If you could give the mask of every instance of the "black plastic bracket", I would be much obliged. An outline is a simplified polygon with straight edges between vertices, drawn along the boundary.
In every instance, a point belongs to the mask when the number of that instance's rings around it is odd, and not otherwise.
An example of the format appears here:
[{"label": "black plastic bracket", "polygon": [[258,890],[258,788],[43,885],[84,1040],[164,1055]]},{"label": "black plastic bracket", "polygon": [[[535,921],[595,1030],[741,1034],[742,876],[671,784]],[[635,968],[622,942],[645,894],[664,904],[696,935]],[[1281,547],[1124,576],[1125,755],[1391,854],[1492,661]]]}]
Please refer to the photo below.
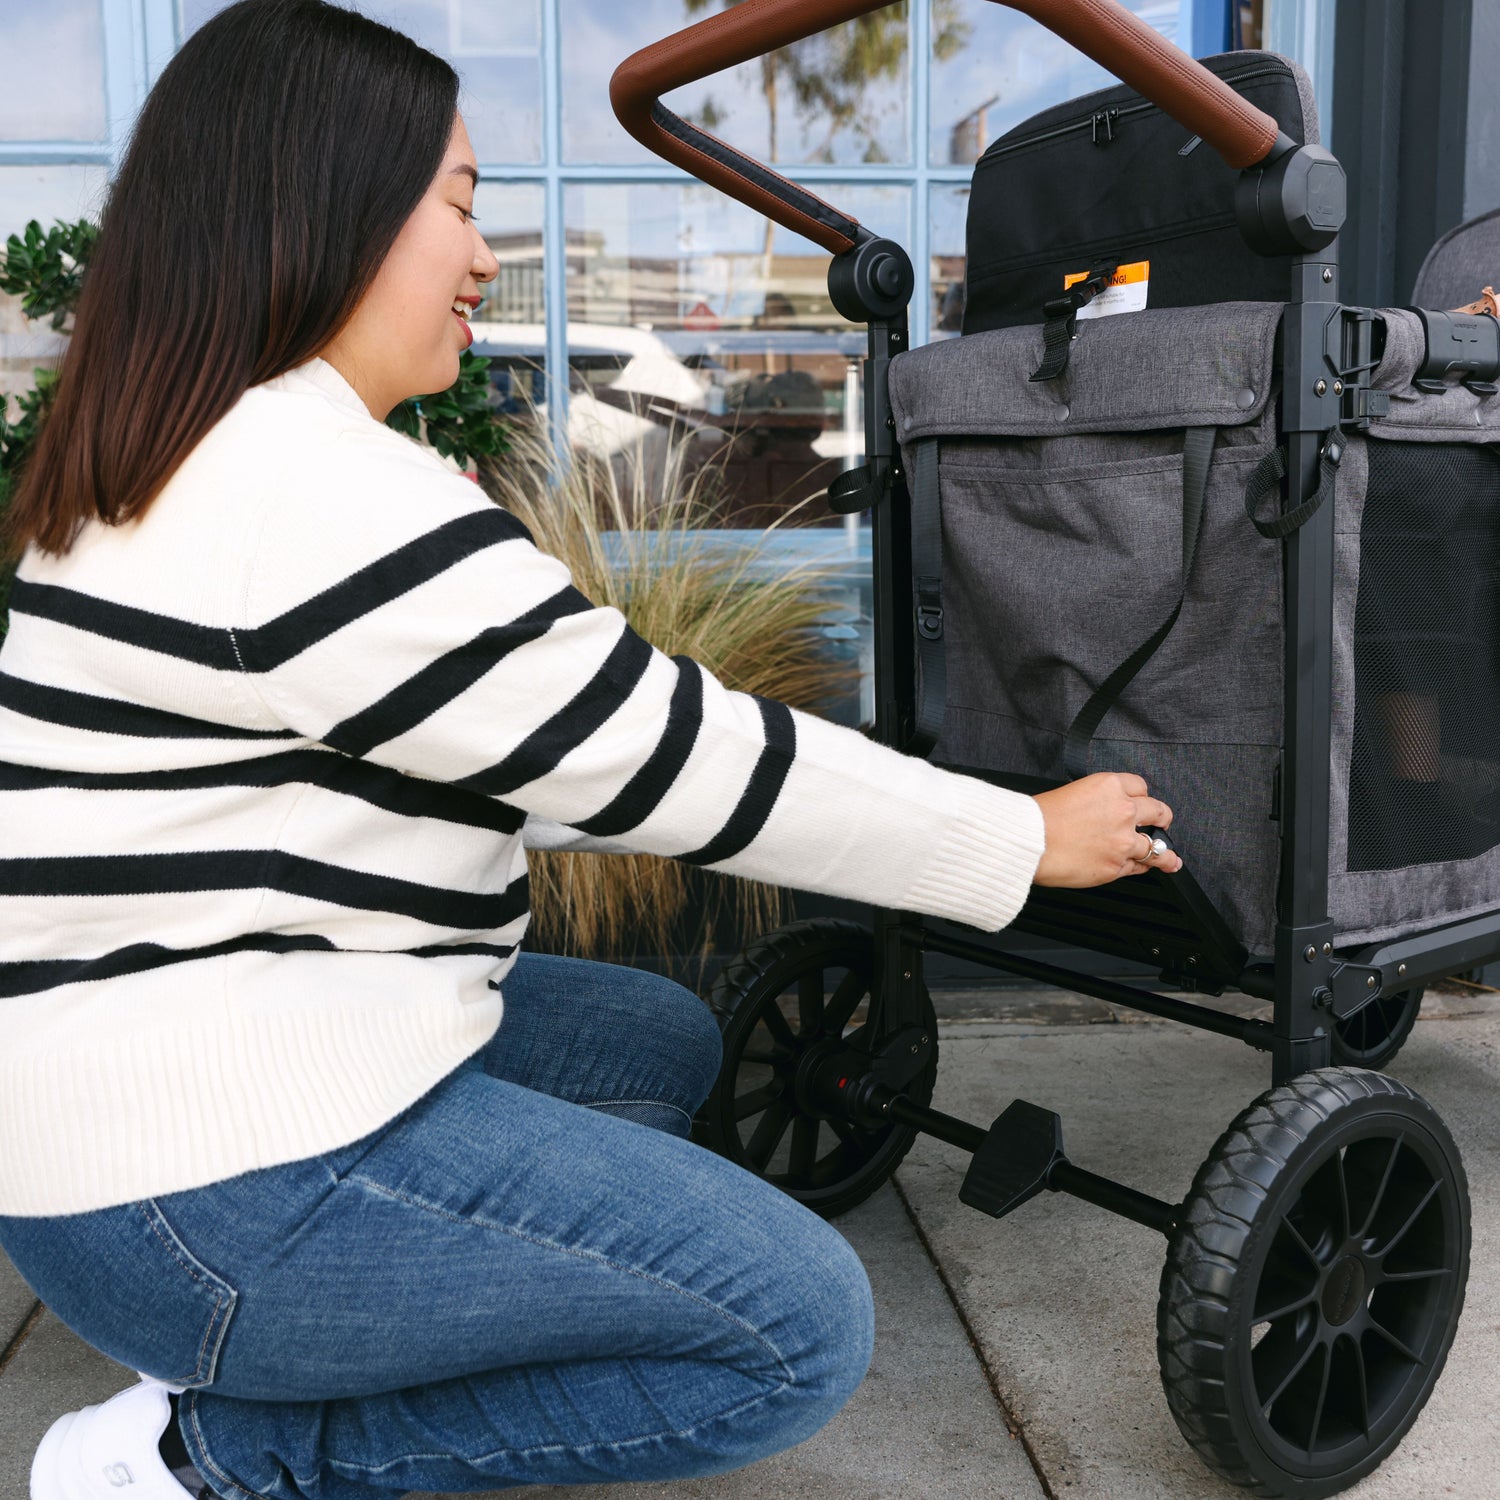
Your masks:
[{"label": "black plastic bracket", "polygon": [[1017,1099],[996,1119],[973,1157],[959,1192],[960,1201],[995,1218],[1003,1217],[1049,1187],[1053,1169],[1066,1160],[1063,1148],[1061,1119],[1056,1113]]},{"label": "black plastic bracket", "polygon": [[1356,1014],[1383,993],[1382,975],[1379,968],[1351,962],[1335,964],[1329,977],[1327,992],[1330,998],[1328,1006],[1336,1020],[1344,1020]]},{"label": "black plastic bracket", "polygon": [[834,258],[828,270],[829,296],[836,310],[851,323],[870,323],[893,318],[905,311],[915,290],[915,272],[907,252],[896,242],[874,236],[865,230],[866,238]]},{"label": "black plastic bracket", "polygon": [[887,1125],[891,1100],[901,1096],[930,1064],[937,1041],[928,1028],[916,1024],[900,1028],[877,1042],[872,1052],[850,1044],[808,1056],[799,1079],[799,1099],[821,1118],[845,1120],[869,1130]]},{"label": "black plastic bracket", "polygon": [[1242,172],[1235,187],[1235,215],[1243,237],[1254,252],[1265,256],[1297,255],[1321,251],[1335,240],[1347,214],[1347,185],[1342,166],[1332,154],[1318,145],[1298,145],[1282,133],[1263,162]]}]

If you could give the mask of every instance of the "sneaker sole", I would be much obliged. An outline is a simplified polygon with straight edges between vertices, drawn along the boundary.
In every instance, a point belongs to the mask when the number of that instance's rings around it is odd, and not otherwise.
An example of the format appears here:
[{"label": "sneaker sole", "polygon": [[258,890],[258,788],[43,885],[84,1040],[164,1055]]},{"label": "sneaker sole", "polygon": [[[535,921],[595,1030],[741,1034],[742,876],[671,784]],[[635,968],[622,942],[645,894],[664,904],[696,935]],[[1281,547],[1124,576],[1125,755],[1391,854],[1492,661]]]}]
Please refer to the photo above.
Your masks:
[{"label": "sneaker sole", "polygon": [[60,1470],[60,1459],[66,1438],[75,1421],[77,1413],[68,1413],[56,1420],[47,1431],[33,1458],[29,1479],[30,1500],[84,1500],[75,1489],[67,1484]]}]

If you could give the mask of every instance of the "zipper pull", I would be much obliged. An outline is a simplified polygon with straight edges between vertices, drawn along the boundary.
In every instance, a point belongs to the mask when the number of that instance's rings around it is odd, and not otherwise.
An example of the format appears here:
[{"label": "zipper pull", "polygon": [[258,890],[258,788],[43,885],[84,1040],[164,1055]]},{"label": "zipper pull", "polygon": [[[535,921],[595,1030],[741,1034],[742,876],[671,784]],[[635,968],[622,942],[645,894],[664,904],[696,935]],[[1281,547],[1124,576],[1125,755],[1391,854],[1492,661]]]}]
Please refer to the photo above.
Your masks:
[{"label": "zipper pull", "polygon": [[[1114,128],[1120,113],[1116,107],[1097,112],[1092,116],[1092,140],[1094,145],[1109,144],[1115,139]],[[1103,139],[1101,140],[1101,125],[1103,129]]]}]

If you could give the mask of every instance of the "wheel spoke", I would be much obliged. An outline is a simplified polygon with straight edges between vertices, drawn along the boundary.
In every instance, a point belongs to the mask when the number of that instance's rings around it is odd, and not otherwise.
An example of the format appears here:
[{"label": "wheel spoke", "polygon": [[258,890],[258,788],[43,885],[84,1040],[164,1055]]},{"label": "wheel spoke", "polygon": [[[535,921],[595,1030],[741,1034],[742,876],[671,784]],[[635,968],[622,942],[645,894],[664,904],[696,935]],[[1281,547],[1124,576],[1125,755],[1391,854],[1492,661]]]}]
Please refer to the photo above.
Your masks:
[{"label": "wheel spoke", "polygon": [[836,988],[828,1002],[824,1018],[824,1030],[827,1035],[840,1036],[869,988],[864,976],[856,970],[850,970]]},{"label": "wheel spoke", "polygon": [[[1275,1382],[1270,1394],[1261,1401],[1262,1412],[1268,1413],[1290,1384],[1302,1373],[1308,1362],[1321,1346],[1313,1335],[1306,1335],[1299,1343],[1292,1334],[1279,1339],[1274,1328],[1256,1348],[1252,1357],[1253,1363],[1271,1368],[1256,1370],[1257,1393],[1266,1382],[1261,1376],[1268,1376]],[[1285,1369],[1276,1368],[1284,1363]],[[1282,1345],[1288,1346],[1283,1352]]]},{"label": "wheel spoke", "polygon": [[1367,1324],[1369,1331],[1381,1338],[1400,1354],[1409,1361],[1420,1366],[1425,1366],[1427,1361],[1397,1336],[1371,1316]]},{"label": "wheel spoke", "polygon": [[1351,1221],[1352,1213],[1344,1163],[1343,1151],[1335,1151],[1332,1160],[1337,1188],[1337,1207],[1340,1217],[1339,1228],[1335,1236],[1335,1246],[1348,1239],[1351,1231]]},{"label": "wheel spoke", "polygon": [[789,1055],[785,1050],[775,1048],[768,1050],[755,1050],[747,1049],[739,1054],[742,1062],[768,1066],[772,1066]]},{"label": "wheel spoke", "polygon": [[1381,1284],[1410,1282],[1452,1275],[1453,1267],[1438,1267],[1437,1268],[1410,1270],[1395,1272],[1380,1272],[1380,1280]]},{"label": "wheel spoke", "polygon": [[784,1086],[780,1080],[757,1088],[735,1098],[733,1109],[734,1119],[739,1122],[756,1115],[781,1098],[784,1092]]},{"label": "wheel spoke", "polygon": [[810,1176],[816,1159],[819,1124],[817,1119],[809,1115],[799,1115],[793,1123],[789,1170],[791,1177],[795,1180],[804,1180]]},{"label": "wheel spoke", "polygon": [[1358,1399],[1360,1424],[1363,1435],[1368,1439],[1370,1432],[1370,1421],[1368,1376],[1362,1343],[1360,1339],[1352,1337],[1347,1341],[1353,1352],[1353,1362],[1356,1373],[1355,1387]]},{"label": "wheel spoke", "polygon": [[1369,1232],[1375,1221],[1390,1183],[1394,1167],[1401,1150],[1401,1142],[1398,1137],[1391,1141],[1391,1150],[1364,1221],[1353,1236],[1358,1239],[1363,1239]]},{"label": "wheel spoke", "polygon": [[764,1007],[759,1018],[765,1025],[772,1036],[773,1040],[786,1050],[794,1050],[797,1045],[797,1038],[779,1007],[779,997],[773,997]]},{"label": "wheel spoke", "polygon": [[794,1117],[790,1105],[779,1099],[769,1107],[745,1147],[746,1156],[757,1168],[764,1171],[772,1155]]},{"label": "wheel spoke", "polygon": [[822,969],[805,975],[798,981],[798,1010],[801,1032],[804,1039],[810,1039],[821,1031],[823,1022],[824,998],[824,983]]},{"label": "wheel spoke", "polygon": [[841,1141],[845,1143],[852,1143],[857,1139],[858,1133],[853,1127],[845,1122],[835,1118],[831,1118],[827,1121]]},{"label": "wheel spoke", "polygon": [[1387,1240],[1377,1253],[1379,1257],[1383,1258],[1389,1255],[1411,1229],[1437,1194],[1441,1185],[1438,1180],[1433,1180],[1402,1224]]},{"label": "wheel spoke", "polygon": [[1261,1311],[1258,1307],[1251,1318],[1252,1324],[1273,1323],[1314,1303],[1318,1297],[1315,1289],[1289,1302],[1268,1311]]},{"label": "wheel spoke", "polygon": [[1284,1218],[1280,1226],[1289,1236],[1306,1257],[1309,1263],[1314,1269],[1314,1273],[1321,1272],[1322,1264],[1314,1250],[1290,1218]]},{"label": "wheel spoke", "polygon": [[1325,1408],[1333,1362],[1333,1350],[1325,1346],[1322,1372],[1317,1399],[1313,1411],[1306,1448],[1310,1457],[1316,1446]]}]

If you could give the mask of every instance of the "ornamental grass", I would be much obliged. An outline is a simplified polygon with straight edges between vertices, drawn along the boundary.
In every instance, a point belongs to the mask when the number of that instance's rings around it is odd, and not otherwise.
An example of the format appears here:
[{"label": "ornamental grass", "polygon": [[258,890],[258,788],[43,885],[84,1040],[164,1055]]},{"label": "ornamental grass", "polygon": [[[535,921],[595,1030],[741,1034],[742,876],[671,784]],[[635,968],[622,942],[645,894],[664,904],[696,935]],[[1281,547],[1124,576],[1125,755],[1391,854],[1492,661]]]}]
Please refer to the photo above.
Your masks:
[{"label": "ornamental grass", "polygon": [[[810,566],[779,568],[764,561],[763,543],[775,526],[753,536],[723,531],[725,472],[733,441],[724,443],[704,462],[702,441],[690,431],[652,431],[648,439],[606,459],[576,449],[560,471],[544,417],[531,411],[511,428],[509,453],[481,464],[480,480],[488,494],[528,526],[540,548],[566,563],[578,588],[595,604],[617,607],[637,632],[665,654],[690,656],[728,687],[814,711],[852,686],[853,670],[829,657],[818,627],[828,619],[830,573]],[[533,915],[530,944],[545,951],[627,960],[645,954],[707,957],[722,939],[777,926],[789,916],[786,893],[775,887],[705,872],[656,856],[534,851],[528,854]],[[804,515],[804,504],[789,508],[779,526]],[[726,819],[738,789],[725,787]]]}]

